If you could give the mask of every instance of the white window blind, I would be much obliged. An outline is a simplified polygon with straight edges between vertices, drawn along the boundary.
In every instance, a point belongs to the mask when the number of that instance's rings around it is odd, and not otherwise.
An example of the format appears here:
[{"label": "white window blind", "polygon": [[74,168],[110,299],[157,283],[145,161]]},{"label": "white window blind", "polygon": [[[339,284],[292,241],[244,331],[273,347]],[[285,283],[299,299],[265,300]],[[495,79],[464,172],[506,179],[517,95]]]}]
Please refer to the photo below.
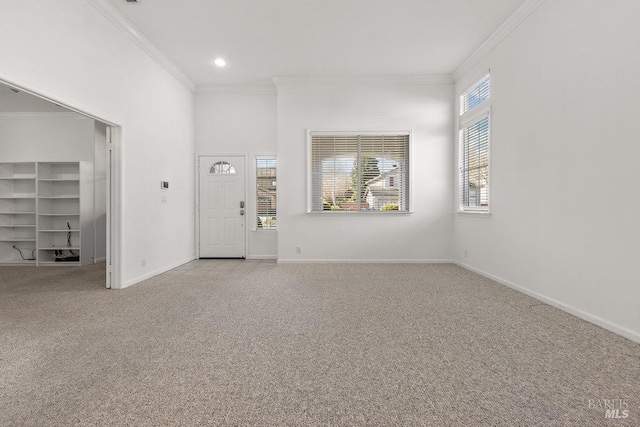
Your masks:
[{"label": "white window blind", "polygon": [[460,97],[460,111],[461,115],[460,122],[459,149],[460,153],[459,162],[459,185],[460,209],[467,211],[488,211],[490,194],[490,153],[489,149],[490,137],[490,76],[488,74]]},{"label": "white window blind", "polygon": [[460,191],[461,197],[461,203],[463,208],[474,208],[487,209],[489,205],[489,115],[487,115],[460,130],[461,150],[461,177],[460,181],[461,185]]},{"label": "white window blind", "polygon": [[472,110],[490,99],[490,75],[488,74],[477,83],[463,94],[460,98],[460,116]]},{"label": "white window blind", "polygon": [[317,134],[311,133],[311,212],[330,211],[409,211],[409,134],[387,135]]},{"label": "white window blind", "polygon": [[256,157],[256,197],[257,219],[257,230],[277,229],[277,193],[276,189],[277,183],[277,165],[275,156],[265,156],[261,157]]}]

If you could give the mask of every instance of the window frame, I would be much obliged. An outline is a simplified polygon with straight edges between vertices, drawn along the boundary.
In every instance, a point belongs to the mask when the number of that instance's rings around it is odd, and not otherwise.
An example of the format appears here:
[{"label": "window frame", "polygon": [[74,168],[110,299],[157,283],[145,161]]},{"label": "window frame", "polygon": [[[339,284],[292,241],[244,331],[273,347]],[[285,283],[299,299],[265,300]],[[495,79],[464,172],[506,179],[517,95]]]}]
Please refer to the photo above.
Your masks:
[{"label": "window frame", "polygon": [[[491,73],[488,69],[480,78],[475,80],[473,84],[469,86],[457,97],[458,103],[458,146],[457,164],[456,195],[457,193],[456,210],[457,213],[465,213],[481,215],[490,215],[492,203],[492,157],[491,153],[492,147],[492,116]],[[487,147],[488,189],[489,195],[488,206],[464,206],[462,188],[462,174],[464,150],[463,131],[475,125],[486,117],[488,119],[487,140]],[[470,92],[480,84],[486,77],[489,77],[489,96],[482,102],[465,112],[462,111],[463,100],[464,96]]]},{"label": "window frame", "polygon": [[[356,215],[360,214],[369,215],[404,215],[413,213],[413,191],[414,185],[413,168],[413,129],[407,130],[390,131],[386,130],[376,131],[369,130],[365,131],[324,131],[306,129],[307,139],[307,200],[306,213],[314,215]],[[408,136],[408,174],[407,172],[408,188],[406,194],[406,210],[398,211],[392,210],[388,211],[376,210],[356,210],[352,211],[348,210],[337,211],[327,210],[318,211],[313,209],[313,163],[312,140],[312,136],[397,136],[399,135]]]},{"label": "window frame", "polygon": [[[278,178],[278,174],[277,155],[271,154],[266,155],[255,155],[254,158],[255,175],[254,188],[255,214],[256,219],[253,225],[253,229],[258,232],[274,232],[278,231],[278,226],[277,222],[278,214],[278,188],[277,184]],[[276,167],[276,191],[275,195],[276,199],[276,212],[275,216],[276,220],[276,226],[273,228],[260,228],[257,224],[259,200],[258,191],[258,160],[274,160],[276,163],[275,169]]]}]

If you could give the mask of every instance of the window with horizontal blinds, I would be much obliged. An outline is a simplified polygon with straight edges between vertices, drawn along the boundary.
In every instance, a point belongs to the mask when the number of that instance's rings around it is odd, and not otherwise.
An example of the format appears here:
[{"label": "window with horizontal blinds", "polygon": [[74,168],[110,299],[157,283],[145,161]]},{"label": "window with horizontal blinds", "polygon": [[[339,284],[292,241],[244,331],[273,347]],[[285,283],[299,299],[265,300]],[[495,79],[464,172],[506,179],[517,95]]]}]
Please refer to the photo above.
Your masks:
[{"label": "window with horizontal blinds", "polygon": [[460,187],[461,203],[464,208],[488,208],[489,204],[489,115],[487,114],[471,124],[465,127],[460,131],[461,147],[461,172]]},{"label": "window with horizontal blinds", "polygon": [[277,183],[277,165],[275,156],[260,156],[256,158],[256,198],[257,230],[273,230],[277,229],[277,193],[276,189]]},{"label": "window with horizontal blinds", "polygon": [[409,134],[386,135],[366,134],[311,134],[311,212],[361,211],[376,212],[409,211]]},{"label": "window with horizontal blinds", "polygon": [[487,74],[477,83],[461,95],[460,100],[460,116],[472,110],[490,99],[490,75]]},{"label": "window with horizontal blinds", "polygon": [[488,211],[490,194],[490,100],[490,75],[486,76],[460,96],[461,110],[459,142],[459,185],[460,209],[464,211]]}]

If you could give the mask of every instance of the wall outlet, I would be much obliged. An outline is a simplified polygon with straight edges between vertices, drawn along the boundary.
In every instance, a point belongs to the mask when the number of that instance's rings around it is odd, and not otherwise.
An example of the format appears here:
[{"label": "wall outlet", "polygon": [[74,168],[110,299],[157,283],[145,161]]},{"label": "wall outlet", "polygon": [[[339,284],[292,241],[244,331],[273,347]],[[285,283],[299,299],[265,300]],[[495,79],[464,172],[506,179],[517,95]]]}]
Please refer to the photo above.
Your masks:
[{"label": "wall outlet", "polygon": [[146,267],[146,259],[143,258],[141,261],[141,265],[142,267]]},{"label": "wall outlet", "polygon": [[295,249],[297,254],[301,254],[301,247],[296,247]]}]

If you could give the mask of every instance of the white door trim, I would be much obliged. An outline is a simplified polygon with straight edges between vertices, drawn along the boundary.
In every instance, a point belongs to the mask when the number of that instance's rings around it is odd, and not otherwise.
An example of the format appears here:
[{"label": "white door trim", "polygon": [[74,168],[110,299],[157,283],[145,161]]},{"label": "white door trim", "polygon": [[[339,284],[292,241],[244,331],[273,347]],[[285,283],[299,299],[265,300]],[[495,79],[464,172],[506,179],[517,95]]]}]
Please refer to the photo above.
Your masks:
[{"label": "white door trim", "polygon": [[122,152],[121,148],[122,140],[122,128],[116,121],[108,119],[98,113],[92,113],[90,108],[83,106],[76,106],[76,103],[59,98],[41,89],[2,74],[0,74],[0,83],[58,105],[107,125],[111,132],[112,156],[111,168],[107,168],[108,177],[107,184],[107,246],[106,277],[111,273],[111,288],[118,289],[123,287],[122,276],[122,245],[121,241],[122,231]]},{"label": "white door trim", "polygon": [[[245,186],[244,190],[245,198],[245,206],[247,206],[247,195],[249,194],[247,191],[248,181],[247,177],[248,173],[247,165],[248,153],[223,153],[209,154],[197,153],[194,158],[195,164],[195,240],[195,255],[196,259],[200,259],[200,166],[200,157],[207,157],[234,156],[243,157],[244,167],[244,175]],[[245,219],[245,242],[244,259],[247,259],[248,247],[249,242],[248,239],[248,226],[247,219]]]}]

